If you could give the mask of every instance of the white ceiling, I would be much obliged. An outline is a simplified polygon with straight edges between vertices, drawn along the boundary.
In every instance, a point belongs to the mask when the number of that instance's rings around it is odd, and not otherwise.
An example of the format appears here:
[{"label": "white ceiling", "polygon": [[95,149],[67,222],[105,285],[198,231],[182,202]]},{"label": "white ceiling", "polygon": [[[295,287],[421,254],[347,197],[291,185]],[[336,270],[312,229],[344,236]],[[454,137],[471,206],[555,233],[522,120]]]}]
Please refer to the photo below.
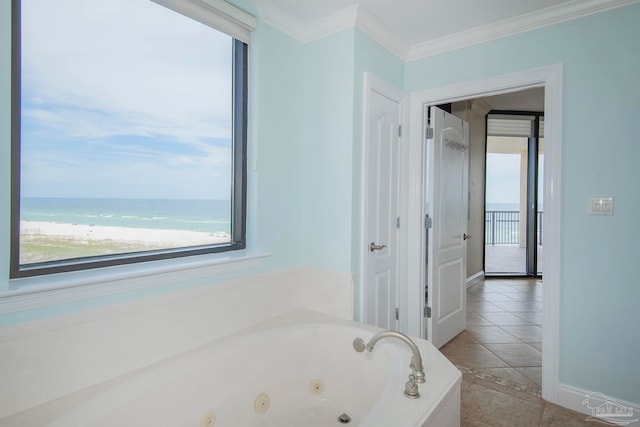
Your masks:
[{"label": "white ceiling", "polygon": [[544,88],[534,88],[531,89],[482,98],[482,100],[489,105],[492,110],[515,111],[540,112],[544,112]]},{"label": "white ceiling", "polygon": [[262,16],[266,22],[304,42],[308,42],[355,25],[367,33],[402,59],[410,60],[529,30],[633,3],[640,0],[256,0]]}]

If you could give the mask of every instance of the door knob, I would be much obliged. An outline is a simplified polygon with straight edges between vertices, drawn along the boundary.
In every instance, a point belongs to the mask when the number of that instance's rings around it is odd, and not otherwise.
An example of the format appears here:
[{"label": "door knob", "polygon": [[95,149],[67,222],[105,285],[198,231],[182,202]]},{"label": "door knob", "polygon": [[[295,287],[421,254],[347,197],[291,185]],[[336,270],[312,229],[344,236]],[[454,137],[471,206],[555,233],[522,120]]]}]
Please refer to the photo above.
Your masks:
[{"label": "door knob", "polygon": [[381,250],[388,246],[384,245],[377,245],[373,242],[371,242],[369,246],[370,253],[371,252],[373,252],[377,250]]},{"label": "door knob", "polygon": [[466,240],[471,239],[471,235],[467,235],[465,232],[463,235],[463,239]]}]

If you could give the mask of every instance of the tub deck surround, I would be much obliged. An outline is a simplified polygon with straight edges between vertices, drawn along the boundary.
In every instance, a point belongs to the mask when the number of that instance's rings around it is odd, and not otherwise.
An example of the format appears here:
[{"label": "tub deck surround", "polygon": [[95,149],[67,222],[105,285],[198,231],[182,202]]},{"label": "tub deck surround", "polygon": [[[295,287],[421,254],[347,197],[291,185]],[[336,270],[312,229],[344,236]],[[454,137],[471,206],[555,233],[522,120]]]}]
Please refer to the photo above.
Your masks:
[{"label": "tub deck surround", "polygon": [[158,296],[132,300],[99,308],[57,316],[0,329],[0,419],[151,365],[258,324],[266,320],[299,308],[305,308],[346,319],[353,319],[353,281],[350,273],[337,272],[307,267],[297,267],[279,271],[254,275],[171,292]]},{"label": "tub deck surround", "polygon": [[461,373],[427,341],[415,339],[424,363],[427,381],[419,386],[421,398],[408,400],[403,394],[411,357],[409,348],[391,340],[379,342],[373,352],[357,353],[351,344],[356,336],[367,340],[381,329],[304,309],[298,309],[167,359],[0,420],[0,426],[31,425],[63,426],[76,425],[108,426],[119,425],[195,425],[207,417],[216,417],[215,425],[238,427],[299,425],[312,426],[340,425],[337,420],[342,413],[349,414],[352,426],[459,426]]}]

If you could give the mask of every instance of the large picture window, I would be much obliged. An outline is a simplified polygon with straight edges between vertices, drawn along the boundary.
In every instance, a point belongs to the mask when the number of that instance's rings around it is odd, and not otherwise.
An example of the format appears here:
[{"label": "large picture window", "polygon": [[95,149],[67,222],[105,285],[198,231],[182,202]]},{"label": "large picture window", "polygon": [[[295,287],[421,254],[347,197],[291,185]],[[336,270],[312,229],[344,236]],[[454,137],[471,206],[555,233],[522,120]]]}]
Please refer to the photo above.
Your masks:
[{"label": "large picture window", "polygon": [[12,187],[12,229],[11,272],[12,278],[240,249],[245,248],[247,44],[231,36],[155,2],[147,0],[13,0]]}]

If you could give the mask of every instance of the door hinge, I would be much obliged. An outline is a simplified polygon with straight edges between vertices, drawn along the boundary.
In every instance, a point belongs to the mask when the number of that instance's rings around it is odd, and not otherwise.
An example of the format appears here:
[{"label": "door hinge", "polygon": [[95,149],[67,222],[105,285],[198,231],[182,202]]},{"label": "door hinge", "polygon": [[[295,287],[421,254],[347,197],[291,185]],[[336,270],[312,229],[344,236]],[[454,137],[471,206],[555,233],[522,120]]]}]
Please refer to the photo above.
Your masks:
[{"label": "door hinge", "polygon": [[431,318],[431,307],[427,306],[424,306],[424,317],[429,318]]},{"label": "door hinge", "polygon": [[398,127],[398,137],[402,137],[402,127],[400,124]]},{"label": "door hinge", "polygon": [[433,128],[427,128],[426,131],[426,139],[433,139],[434,135],[434,131]]},{"label": "door hinge", "polygon": [[400,227],[400,217],[397,217],[396,222],[396,228],[399,229]]},{"label": "door hinge", "polygon": [[428,229],[433,227],[432,220],[432,218],[427,215],[425,215],[425,228],[427,228]]},{"label": "door hinge", "polygon": [[399,320],[399,308],[396,308],[395,311],[395,319],[398,320]]}]

